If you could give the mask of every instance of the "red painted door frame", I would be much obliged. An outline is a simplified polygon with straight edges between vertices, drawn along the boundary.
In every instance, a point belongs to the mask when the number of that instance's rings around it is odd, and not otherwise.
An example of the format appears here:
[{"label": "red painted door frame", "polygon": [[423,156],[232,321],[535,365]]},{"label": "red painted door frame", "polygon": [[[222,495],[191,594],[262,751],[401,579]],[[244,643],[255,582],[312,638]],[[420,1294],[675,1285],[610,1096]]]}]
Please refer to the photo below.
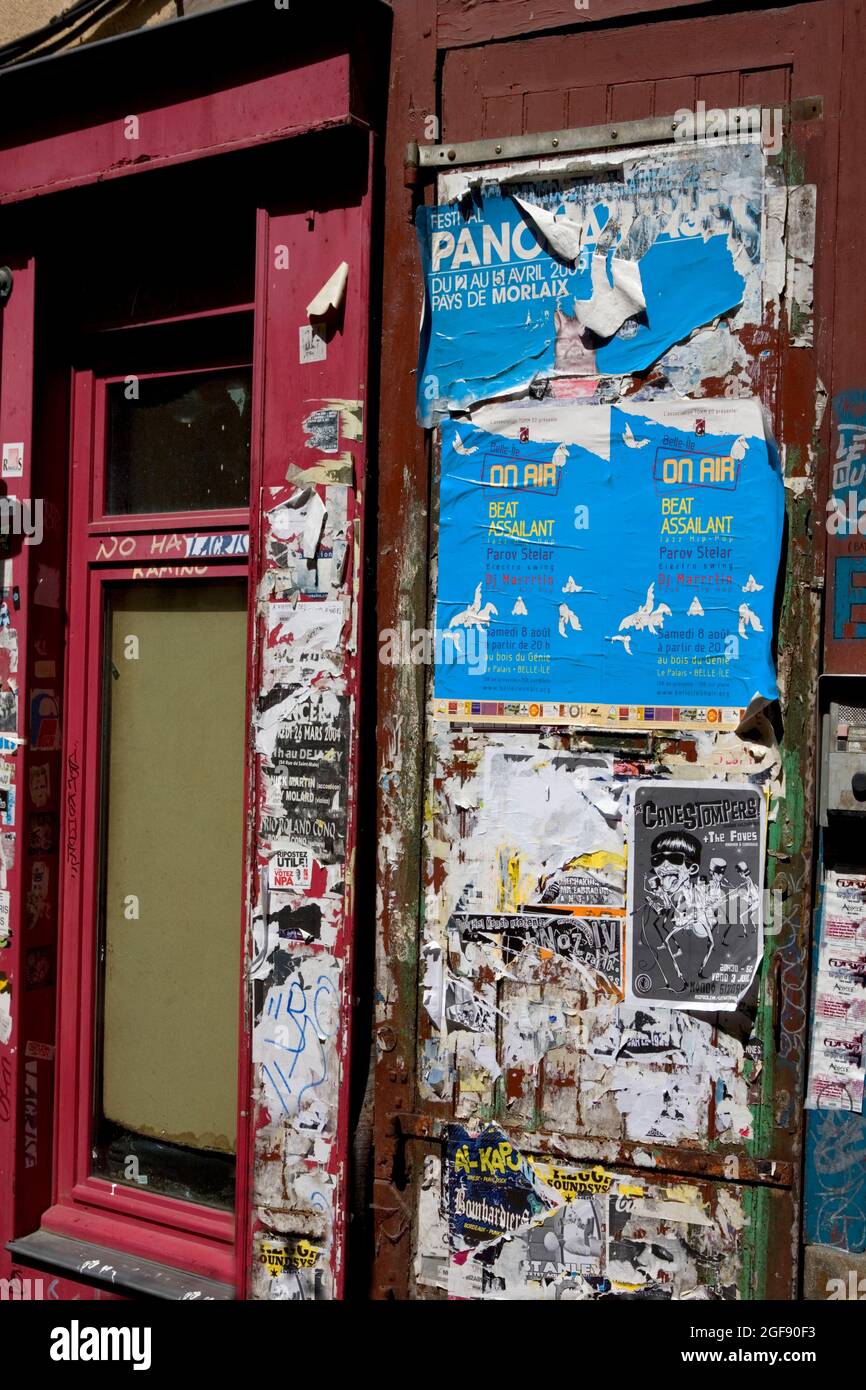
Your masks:
[{"label": "red painted door frame", "polygon": [[[17,260],[3,249],[16,277],[13,295],[3,310],[0,370],[0,426],[3,438],[24,442],[26,470],[17,487],[26,496],[32,448],[35,357],[34,322],[39,270],[25,248],[56,210],[44,195],[134,177],[180,161],[212,169],[216,187],[227,177],[223,156],[260,158],[256,146],[325,139],[307,188],[264,178],[255,226],[255,291],[254,312],[252,477],[249,558],[250,592],[249,679],[252,698],[259,688],[262,635],[255,594],[265,568],[265,514],[273,494],[286,492],[287,467],[319,464],[301,425],[317,400],[359,403],[361,421],[366,407],[372,178],[375,144],[359,94],[374,82],[366,48],[379,31],[381,5],[362,6],[340,39],[311,41],[312,25],[299,19],[297,30],[310,50],[307,64],[301,42],[281,62],[274,58],[219,90],[195,91],[193,80],[141,115],[141,144],[131,147],[119,109],[80,127],[65,114],[48,133],[42,124],[0,152],[0,202],[18,204],[9,224],[26,253]],[[12,1032],[0,1055],[0,1276],[10,1273],[6,1242],[34,1231],[44,1210],[54,1201],[53,1228],[75,1233],[74,1205],[58,1218],[60,1193],[47,1137],[35,1173],[25,1169],[24,1063],[33,1052],[43,1070],[39,1116],[43,1129],[51,1127],[45,1099],[66,1082],[79,1086],[77,1037],[59,1036],[58,1087],[53,1088],[55,988],[29,993],[24,989],[26,941],[26,774],[30,752],[25,746],[15,755],[19,803],[16,865],[9,873],[13,934],[0,962],[13,994]],[[341,968],[339,1075],[329,1151],[323,1170],[333,1195],[329,1258],[333,1295],[343,1293],[349,1148],[349,1068],[354,922],[354,859],[356,843],[364,486],[367,435],[362,423],[340,446],[348,457],[350,549],[348,576],[351,622],[344,671],[351,711],[347,790],[345,889],[333,951]],[[236,1258],[230,1271],[223,1260],[192,1259],[198,1271],[233,1283],[239,1299],[250,1294],[255,1229],[267,1229],[265,1202],[255,1207],[262,1160],[252,1136],[266,1118],[250,1104],[257,1088],[251,1060],[250,919],[268,849],[257,833],[262,794],[251,737],[247,789],[249,890],[242,962],[240,1108],[251,1116],[239,1148]],[[299,362],[299,329],[309,322],[306,306],[343,259],[350,267],[342,319],[330,340],[326,360]],[[28,625],[37,578],[36,554],[24,547],[14,558],[13,580],[22,604],[14,619],[20,645],[19,735],[26,740],[29,691],[39,685],[40,655],[28,647]],[[191,1257],[182,1240],[141,1225],[127,1231],[127,1249],[181,1267]],[[58,848],[69,872],[77,826],[77,779],[62,778],[59,754],[56,758],[57,812],[62,810]],[[110,1245],[118,1224],[112,1216],[89,1226],[89,1237]],[[197,518],[203,531],[242,529],[236,519]],[[91,1288],[59,1279],[60,1296],[94,1296]],[[48,389],[60,413],[65,407],[64,386],[55,379]],[[284,145],[281,168],[290,168],[292,145]],[[67,701],[85,700],[82,689],[65,691]],[[62,560],[62,538],[53,541]]]}]

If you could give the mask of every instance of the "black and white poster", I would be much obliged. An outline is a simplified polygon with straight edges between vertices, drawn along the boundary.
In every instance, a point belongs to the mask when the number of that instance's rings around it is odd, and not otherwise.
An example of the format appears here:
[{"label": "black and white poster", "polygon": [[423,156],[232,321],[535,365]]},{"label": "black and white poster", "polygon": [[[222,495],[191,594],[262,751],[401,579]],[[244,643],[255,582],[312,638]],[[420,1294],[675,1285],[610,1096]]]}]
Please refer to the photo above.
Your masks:
[{"label": "black and white poster", "polygon": [[622,944],[623,908],[609,910],[588,908],[580,912],[576,909],[557,913],[532,911],[502,914],[455,913],[449,924],[459,931],[461,942],[490,942],[501,948],[503,962],[506,966],[528,946],[547,954],[586,968],[602,979],[618,997],[622,998],[624,989]]},{"label": "black and white poster", "polygon": [[763,952],[763,865],[765,830],[765,802],[761,791],[746,783],[638,782],[633,791],[629,844],[628,906],[629,934],[627,997],[633,1002],[659,1004],[687,1010],[733,1010],[752,982]]},{"label": "black and white poster", "polygon": [[268,694],[265,712],[260,716],[257,749],[266,755],[267,805],[259,826],[263,836],[272,842],[284,840],[308,849],[321,864],[341,863],[345,855],[346,815],[346,781],[348,774],[350,721],[348,697],[299,685],[276,686]]}]

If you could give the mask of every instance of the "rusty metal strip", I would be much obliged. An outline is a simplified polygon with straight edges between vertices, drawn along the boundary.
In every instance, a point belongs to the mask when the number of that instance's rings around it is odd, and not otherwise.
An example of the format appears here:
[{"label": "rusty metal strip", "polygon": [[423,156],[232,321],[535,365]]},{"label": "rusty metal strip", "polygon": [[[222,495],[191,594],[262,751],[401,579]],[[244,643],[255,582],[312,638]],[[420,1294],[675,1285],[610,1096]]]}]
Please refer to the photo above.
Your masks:
[{"label": "rusty metal strip", "polygon": [[[427,170],[485,163],[497,160],[515,160],[548,155],[560,155],[616,147],[676,140],[683,117],[680,112],[669,115],[516,136],[501,137],[450,144],[410,144],[407,149],[406,163],[408,168]],[[802,122],[822,118],[823,104],[821,97],[801,98],[785,109],[786,121]],[[733,107],[735,113],[756,109],[747,107]]]},{"label": "rusty metal strip", "polygon": [[[594,1159],[612,1167],[622,1166],[637,1167],[649,1173],[671,1173],[703,1179],[726,1179],[740,1184],[757,1183],[779,1187],[791,1187],[794,1176],[793,1165],[787,1161],[723,1152],[704,1152],[681,1147],[649,1147],[644,1143],[617,1143],[561,1135],[537,1134],[530,1136],[520,1128],[510,1128],[499,1121],[501,1130],[523,1151],[532,1151],[538,1141],[543,1141],[545,1156],[553,1155],[575,1160]],[[428,1114],[396,1112],[389,1116],[395,1145],[406,1139],[442,1141],[450,1119]]]}]

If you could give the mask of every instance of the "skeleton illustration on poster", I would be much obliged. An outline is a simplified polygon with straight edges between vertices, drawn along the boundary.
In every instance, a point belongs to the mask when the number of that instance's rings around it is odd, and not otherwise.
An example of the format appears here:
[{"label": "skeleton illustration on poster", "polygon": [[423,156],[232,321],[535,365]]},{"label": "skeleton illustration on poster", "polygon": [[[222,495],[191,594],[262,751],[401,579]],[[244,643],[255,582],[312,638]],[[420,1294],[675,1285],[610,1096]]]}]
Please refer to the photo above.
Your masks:
[{"label": "skeleton illustration on poster", "polygon": [[733,1010],[752,982],[763,953],[763,871],[765,805],[762,793],[749,784],[670,782],[638,782],[633,790],[628,881],[628,998],[632,1001],[697,1010]]}]

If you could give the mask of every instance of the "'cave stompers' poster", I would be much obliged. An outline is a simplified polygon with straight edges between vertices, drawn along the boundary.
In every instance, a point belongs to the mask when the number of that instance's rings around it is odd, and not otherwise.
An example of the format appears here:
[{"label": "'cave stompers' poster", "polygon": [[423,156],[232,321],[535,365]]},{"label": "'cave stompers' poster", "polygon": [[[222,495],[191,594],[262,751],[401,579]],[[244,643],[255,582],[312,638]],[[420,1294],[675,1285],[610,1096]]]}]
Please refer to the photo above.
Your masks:
[{"label": "'cave stompers' poster", "polygon": [[749,784],[669,782],[636,783],[633,794],[628,887],[629,944],[628,955],[628,996],[632,1001],[695,1010],[733,1010],[751,984],[763,952],[763,864],[766,808],[762,792]]}]

